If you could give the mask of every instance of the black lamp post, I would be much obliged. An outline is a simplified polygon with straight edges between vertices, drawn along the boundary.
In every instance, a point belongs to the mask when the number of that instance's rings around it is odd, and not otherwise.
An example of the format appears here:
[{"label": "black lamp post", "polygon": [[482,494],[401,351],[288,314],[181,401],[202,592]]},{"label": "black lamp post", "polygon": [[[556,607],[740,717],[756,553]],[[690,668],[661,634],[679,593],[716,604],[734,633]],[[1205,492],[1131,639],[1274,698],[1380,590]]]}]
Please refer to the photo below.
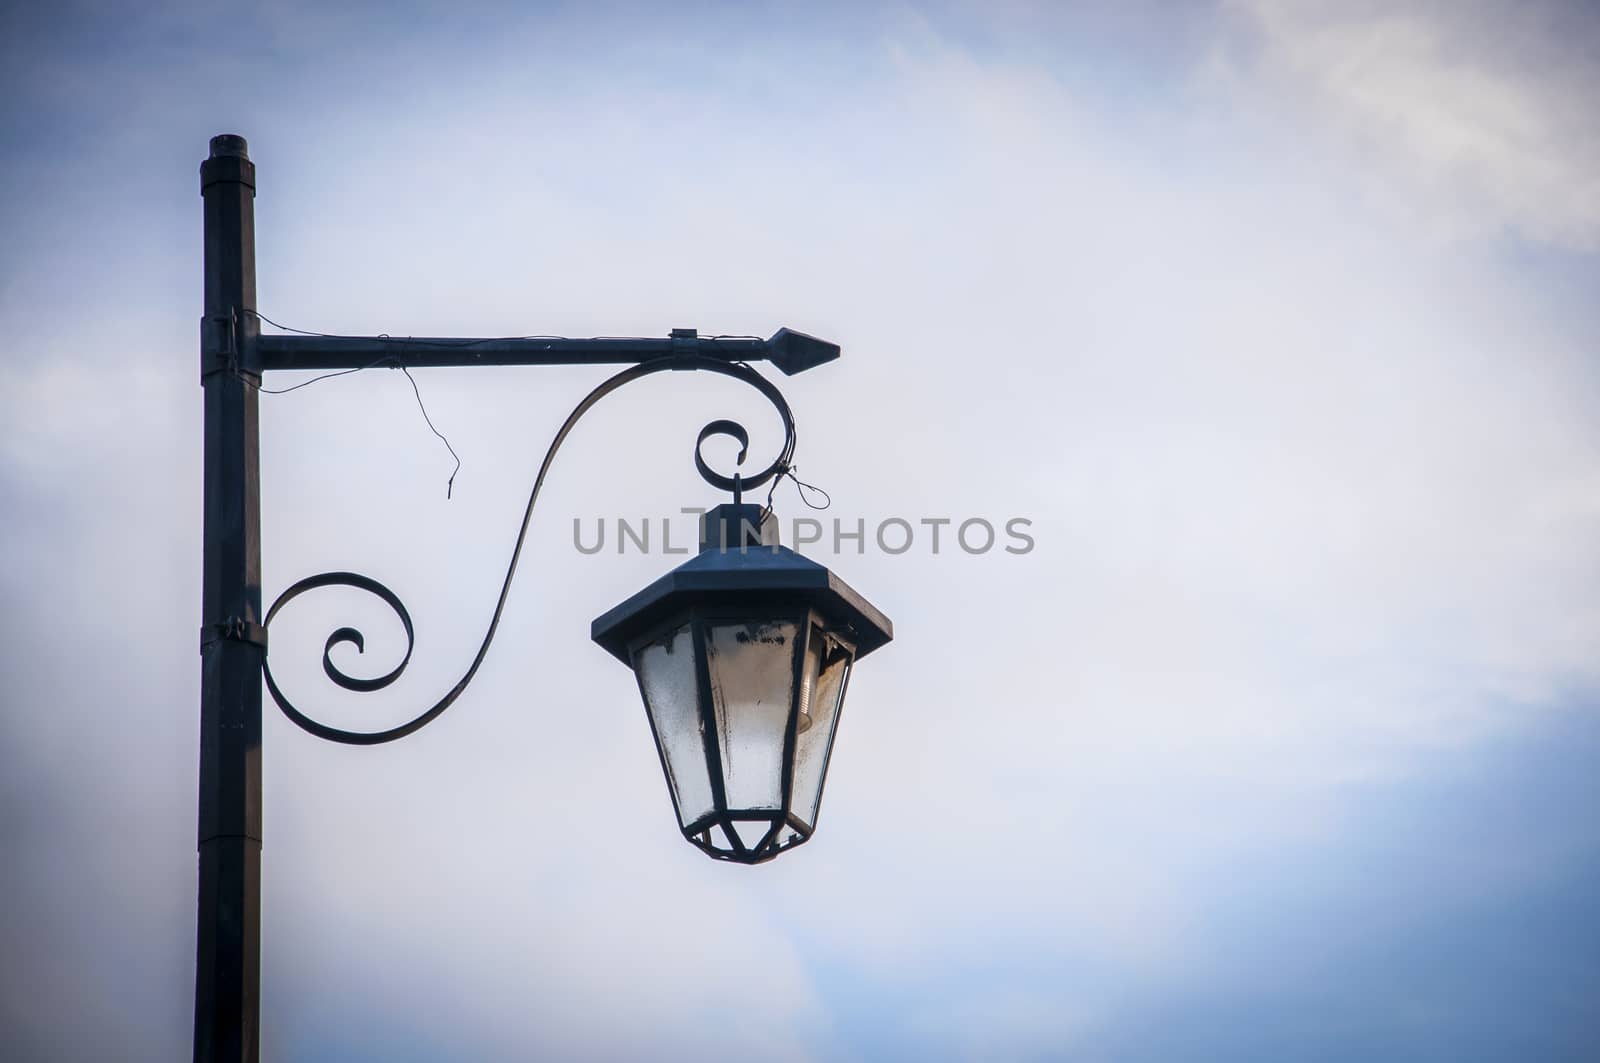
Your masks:
[{"label": "black lamp post", "polygon": [[[493,641],[538,494],[556,453],[577,420],[610,391],[658,371],[699,370],[734,377],[760,390],[781,414],[787,436],[772,465],[755,475],[724,477],[707,467],[697,444],[694,463],[708,483],[733,492],[734,501],[705,515],[700,554],[593,622],[593,640],[635,670],[680,827],[691,842],[715,858],[757,864],[811,838],[851,664],[892,638],[890,621],[825,568],[778,545],[771,513],[741,502],[741,494],[788,472],[795,445],[794,420],[779,390],[746,363],[764,359],[789,376],[839,357],[838,346],[784,328],[769,339],[705,337],[681,328],[665,339],[528,337],[489,339],[260,335],[255,296],[253,200],[256,174],[243,137],[215,136],[201,171],[205,226],[205,310],[201,333],[201,380],[204,391],[204,527],[197,963],[194,1059],[255,1061],[258,1057],[261,806],[261,681],[288,718],[318,737],[359,746],[392,741],[423,727],[450,706],[470,683]],[[326,572],[292,583],[263,615],[260,584],[258,392],[265,371],[439,366],[628,364],[588,394],[559,428],[536,477],[499,597],[476,656],[452,689],[408,723],[377,732],[349,732],[316,721],[292,704],[274,680],[267,657],[267,629],[284,604],[310,590],[342,584],[376,595],[394,610],[406,632],[407,648],[399,666],[377,678],[350,677],[332,662],[331,649],[345,643],[365,648],[357,629],[338,627],[324,642],[323,671],[337,685],[360,693],[384,688],[400,676],[411,657],[415,629],[400,598],[377,580],[352,572]],[[718,433],[749,441],[739,424],[717,420],[701,431],[699,443]]]}]

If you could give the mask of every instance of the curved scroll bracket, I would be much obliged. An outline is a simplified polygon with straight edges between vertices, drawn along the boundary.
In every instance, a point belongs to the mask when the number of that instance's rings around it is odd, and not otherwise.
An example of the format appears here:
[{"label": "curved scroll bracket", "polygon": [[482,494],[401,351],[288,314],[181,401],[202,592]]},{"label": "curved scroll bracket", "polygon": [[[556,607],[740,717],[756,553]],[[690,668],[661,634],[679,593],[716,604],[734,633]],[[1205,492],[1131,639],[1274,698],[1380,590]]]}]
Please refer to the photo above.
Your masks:
[{"label": "curved scroll bracket", "polygon": [[747,430],[740,423],[721,418],[704,426],[697,437],[694,458],[696,469],[706,482],[719,489],[735,493],[756,488],[788,470],[792,462],[796,436],[792,413],[778,388],[746,366],[724,363],[711,363],[721,371],[740,369],[743,373],[727,373],[756,387],[774,406],[783,421],[786,445],[770,465],[758,473],[725,476],[711,469],[704,459],[702,447],[709,438],[719,435],[730,437],[737,441],[740,447],[735,459],[736,464],[742,466],[748,454],[749,437]]},{"label": "curved scroll bracket", "polygon": [[[377,677],[364,679],[347,675],[332,660],[332,651],[337,645],[353,644],[359,654],[365,650],[365,638],[360,630],[347,626],[336,629],[325,641],[322,662],[324,672],[336,685],[355,692],[366,693],[383,689],[399,678],[409,663],[415,644],[415,629],[409,613],[397,595],[378,581],[357,573],[340,571],[323,573],[300,580],[280,594],[267,613],[265,622],[268,626],[282,607],[305,592],[327,586],[348,586],[369,592],[384,601],[400,620],[406,634],[406,651],[400,662],[388,672]],[[264,661],[263,672],[269,693],[288,718],[309,732],[330,740],[353,744],[377,744],[400,738],[426,724],[454,700],[453,696],[406,724],[381,732],[350,732],[327,726],[304,715],[288,701],[276,684],[269,665]]]},{"label": "curved scroll bracket", "polygon": [[[703,427],[695,441],[694,463],[699,474],[710,485],[736,493],[758,486],[789,469],[797,440],[791,410],[778,388],[748,365],[692,355],[677,355],[642,363],[619,372],[593,389],[575,408],[557,432],[537,472],[492,618],[472,663],[451,690],[420,715],[391,729],[369,732],[347,731],[318,722],[297,709],[277,686],[268,661],[263,661],[263,674],[269,695],[291,721],[317,737],[345,744],[376,745],[403,738],[435,719],[460,696],[477,672],[493,641],[510,589],[536,501],[555,456],[575,424],[598,401],[627,383],[665,370],[700,369],[732,377],[754,387],[771,402],[782,420],[786,439],[778,456],[766,469],[752,476],[723,476],[708,466],[700,449],[707,439],[717,435],[732,437],[741,445],[735,462],[741,466],[748,455],[749,435],[743,426],[731,420],[716,420]],[[262,624],[268,627],[283,606],[305,592],[325,587],[348,586],[375,595],[393,610],[405,630],[406,650],[399,664],[383,675],[366,679],[350,676],[333,663],[332,650],[348,643],[364,654],[365,638],[360,630],[345,625],[335,629],[325,640],[322,658],[323,672],[340,688],[364,694],[383,689],[397,680],[409,664],[416,643],[413,621],[398,596],[380,582],[356,572],[336,571],[310,576],[291,585],[274,601]]]},{"label": "curved scroll bracket", "polygon": [[749,439],[747,430],[739,423],[729,420],[716,420],[706,425],[698,435],[694,456],[694,463],[699,473],[707,482],[724,490],[738,492],[742,485],[740,481],[724,477],[710,469],[704,460],[701,448],[706,440],[717,435],[729,436],[739,441],[740,447],[735,459],[736,464],[742,465],[747,455]]}]

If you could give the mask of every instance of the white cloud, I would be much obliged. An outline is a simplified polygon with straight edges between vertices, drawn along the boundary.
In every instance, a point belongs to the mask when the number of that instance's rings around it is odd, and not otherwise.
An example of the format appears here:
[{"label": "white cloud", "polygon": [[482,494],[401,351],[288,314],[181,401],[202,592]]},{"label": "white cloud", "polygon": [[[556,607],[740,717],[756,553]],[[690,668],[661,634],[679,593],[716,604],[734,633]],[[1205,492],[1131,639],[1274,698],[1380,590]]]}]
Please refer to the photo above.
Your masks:
[{"label": "white cloud", "polygon": [[1582,4],[1485,2],[1330,3],[1317,0],[1237,0],[1229,5],[1260,33],[1252,48],[1240,49],[1227,64],[1245,79],[1243,91],[1259,101],[1264,89],[1300,106],[1293,112],[1312,138],[1332,130],[1349,140],[1374,169],[1375,184],[1404,181],[1404,190],[1389,190],[1394,208],[1423,215],[1448,234],[1480,234],[1511,230],[1527,238],[1581,250],[1600,249],[1600,118],[1591,102],[1600,91],[1600,60],[1593,46],[1599,22]]}]

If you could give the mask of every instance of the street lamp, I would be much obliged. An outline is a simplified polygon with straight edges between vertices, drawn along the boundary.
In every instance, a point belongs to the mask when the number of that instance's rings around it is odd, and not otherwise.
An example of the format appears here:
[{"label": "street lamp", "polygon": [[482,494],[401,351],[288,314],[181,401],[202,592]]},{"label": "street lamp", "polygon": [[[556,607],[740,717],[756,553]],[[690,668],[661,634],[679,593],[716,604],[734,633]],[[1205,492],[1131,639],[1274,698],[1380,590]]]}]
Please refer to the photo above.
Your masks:
[{"label": "street lamp", "polygon": [[[630,382],[663,371],[707,371],[737,379],[759,390],[781,415],[786,437],[778,457],[759,473],[724,476],[707,465],[700,447],[713,434],[736,438],[742,468],[749,443],[745,429],[732,421],[714,421],[701,431],[693,455],[702,478],[734,497],[704,514],[699,554],[593,622],[592,639],[635,671],[680,829],[688,840],[715,858],[754,865],[811,838],[852,662],[892,639],[890,621],[825,568],[778,544],[772,512],[743,502],[743,493],[790,473],[795,445],[794,419],[780,391],[747,363],[764,359],[790,376],[839,357],[838,346],[784,328],[770,338],[702,337],[693,329],[675,329],[666,339],[527,337],[483,339],[261,334],[255,295],[254,218],[255,171],[242,136],[215,136],[200,171],[205,224],[205,309],[201,332],[201,380],[204,391],[204,537],[195,1060],[258,1059],[262,684],[289,719],[317,737],[368,746],[397,740],[432,722],[465,691],[493,643],[538,496],[555,456],[576,422],[602,398]],[[400,597],[374,578],[352,572],[323,572],[291,584],[263,615],[261,608],[258,392],[264,372],[434,366],[620,364],[629,365],[593,389],[560,426],[536,475],[497,602],[476,655],[453,688],[413,719],[384,731],[356,732],[328,726],[295,706],[273,677],[267,654],[268,628],[284,606],[304,593],[331,586],[351,587],[378,596],[399,618],[408,643],[400,663],[384,675],[366,679],[345,674],[331,659],[337,645],[366,649],[360,630],[337,627],[324,642],[322,670],[334,684],[357,693],[384,689],[401,676],[411,658],[416,632]]]}]

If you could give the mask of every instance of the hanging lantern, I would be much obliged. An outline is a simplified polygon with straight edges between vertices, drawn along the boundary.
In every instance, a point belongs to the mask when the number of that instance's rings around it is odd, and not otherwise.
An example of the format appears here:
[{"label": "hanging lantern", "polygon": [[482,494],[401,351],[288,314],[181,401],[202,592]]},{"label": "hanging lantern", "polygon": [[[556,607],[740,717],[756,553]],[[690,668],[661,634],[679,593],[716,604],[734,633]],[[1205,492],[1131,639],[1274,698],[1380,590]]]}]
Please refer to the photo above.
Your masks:
[{"label": "hanging lantern", "polygon": [[825,567],[777,544],[776,521],[754,505],[724,504],[702,517],[700,553],[592,623],[592,639],[635,671],[682,833],[689,841],[716,859],[759,864],[809,839],[816,827],[828,762],[854,660],[892,640],[891,622]]}]

